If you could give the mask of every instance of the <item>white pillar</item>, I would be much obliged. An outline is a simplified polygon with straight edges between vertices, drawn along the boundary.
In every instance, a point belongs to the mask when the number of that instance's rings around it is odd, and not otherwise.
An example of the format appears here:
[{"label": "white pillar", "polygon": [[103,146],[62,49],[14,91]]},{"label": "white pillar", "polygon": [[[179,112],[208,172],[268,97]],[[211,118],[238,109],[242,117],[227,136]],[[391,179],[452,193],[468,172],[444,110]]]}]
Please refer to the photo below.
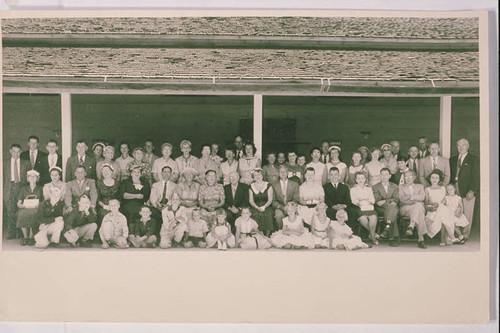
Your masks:
[{"label": "white pillar", "polygon": [[72,121],[71,98],[71,94],[67,93],[61,93],[61,129],[62,127],[61,136],[62,158],[63,172],[63,179],[65,179],[66,165],[67,159],[71,156],[72,150]]},{"label": "white pillar", "polygon": [[260,155],[262,159],[262,133],[263,111],[263,107],[262,102],[263,98],[262,95],[254,95],[254,101],[253,124],[253,137],[254,143],[257,149],[257,155]]},{"label": "white pillar", "polygon": [[440,136],[439,136],[441,151],[442,156],[446,158],[450,158],[451,154],[451,132],[452,110],[452,96],[442,96],[440,99]]}]

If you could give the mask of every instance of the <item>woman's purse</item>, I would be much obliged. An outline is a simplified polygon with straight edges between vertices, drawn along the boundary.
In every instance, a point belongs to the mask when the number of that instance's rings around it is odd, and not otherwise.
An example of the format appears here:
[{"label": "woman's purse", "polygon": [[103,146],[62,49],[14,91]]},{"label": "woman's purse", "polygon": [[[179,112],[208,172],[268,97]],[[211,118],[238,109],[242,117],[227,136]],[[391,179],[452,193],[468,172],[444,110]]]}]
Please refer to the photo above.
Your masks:
[{"label": "woman's purse", "polygon": [[30,194],[24,199],[23,204],[24,208],[27,208],[32,209],[37,208],[39,204],[39,200],[37,196],[34,194]]}]

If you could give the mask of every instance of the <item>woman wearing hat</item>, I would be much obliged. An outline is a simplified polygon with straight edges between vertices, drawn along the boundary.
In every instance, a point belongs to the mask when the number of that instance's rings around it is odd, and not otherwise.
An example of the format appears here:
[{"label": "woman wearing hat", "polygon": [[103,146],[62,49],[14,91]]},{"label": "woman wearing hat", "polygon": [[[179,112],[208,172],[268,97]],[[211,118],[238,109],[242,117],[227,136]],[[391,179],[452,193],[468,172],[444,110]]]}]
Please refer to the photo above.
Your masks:
[{"label": "woman wearing hat", "polygon": [[380,162],[384,164],[384,167],[388,168],[393,176],[397,172],[398,168],[397,160],[392,154],[392,148],[390,144],[384,143],[381,147],[382,155],[383,153],[381,160],[380,158]]},{"label": "woman wearing hat", "polygon": [[383,163],[379,161],[380,155],[381,152],[379,148],[375,147],[372,149],[371,156],[371,161],[365,164],[363,170],[368,176],[368,180],[369,186],[373,186],[381,181],[380,174],[381,169],[385,167]]},{"label": "woman wearing hat", "polygon": [[35,245],[33,230],[35,226],[37,216],[38,206],[43,197],[43,191],[41,187],[37,185],[39,178],[39,173],[35,170],[29,170],[27,173],[27,177],[28,185],[22,187],[18,195],[18,200],[17,205],[19,209],[18,212],[17,227],[22,229],[23,237],[21,240],[21,245]]},{"label": "woman wearing hat", "polygon": [[106,146],[103,151],[103,156],[104,158],[96,164],[96,171],[97,179],[99,180],[103,178],[102,171],[101,171],[104,164],[106,164],[112,167],[113,175],[111,176],[119,181],[121,180],[121,170],[119,162],[113,161],[115,150],[113,146]]},{"label": "woman wearing hat", "polygon": [[43,186],[43,196],[44,200],[46,200],[50,199],[51,193],[53,189],[53,188],[57,188],[61,191],[61,195],[64,199],[66,192],[66,183],[62,181],[62,175],[63,173],[61,168],[56,166],[57,167],[52,167],[49,171],[51,182],[48,183]]},{"label": "woman wearing hat", "polygon": [[98,221],[102,221],[105,215],[110,212],[108,205],[110,200],[119,198],[119,190],[120,184],[118,180],[113,177],[116,175],[116,171],[111,164],[102,164],[98,170],[102,177],[97,181],[96,186],[98,194],[97,209],[98,217]]},{"label": "woman wearing hat", "polygon": [[273,194],[273,189],[270,183],[263,180],[263,170],[260,168],[256,168],[251,172],[254,182],[250,185],[249,194],[249,201],[251,208],[251,213],[253,218],[257,223],[259,227],[259,230],[263,232],[265,236],[269,237],[274,230],[274,209],[272,208]]},{"label": "woman wearing hat", "polygon": [[360,163],[363,165],[364,165],[370,161],[370,150],[369,148],[365,146],[361,146],[358,150],[360,153],[362,158]]},{"label": "woman wearing hat", "polygon": [[105,144],[101,142],[96,142],[92,147],[92,149],[93,155],[97,163],[103,159],[103,153],[105,146]]},{"label": "woman wearing hat", "polygon": [[198,205],[198,198],[200,185],[194,181],[197,174],[197,170],[188,167],[183,169],[179,182],[177,186],[173,192],[179,195],[181,202],[181,206],[188,208],[188,214],[190,214],[193,208]]},{"label": "woman wearing hat", "polygon": [[341,161],[340,158],[341,148],[337,146],[334,145],[329,148],[330,157],[330,161],[326,164],[327,168],[325,169],[329,170],[333,167],[338,167],[340,176],[339,181],[342,183],[344,183],[346,179],[347,168],[346,164]]}]

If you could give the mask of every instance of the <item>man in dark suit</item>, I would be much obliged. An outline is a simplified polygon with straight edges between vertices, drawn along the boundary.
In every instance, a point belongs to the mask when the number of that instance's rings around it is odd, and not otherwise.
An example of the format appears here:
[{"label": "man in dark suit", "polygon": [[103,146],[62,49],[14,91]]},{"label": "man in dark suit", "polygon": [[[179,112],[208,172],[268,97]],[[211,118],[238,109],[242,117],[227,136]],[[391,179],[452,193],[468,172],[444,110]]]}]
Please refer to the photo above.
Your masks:
[{"label": "man in dark suit", "polygon": [[[418,176],[419,168],[419,150],[417,146],[411,146],[408,150],[408,154],[407,165],[410,170],[413,170]],[[417,182],[418,183],[416,178],[415,182]]]},{"label": "man in dark suit", "polygon": [[231,172],[229,176],[230,184],[224,186],[225,198],[224,208],[226,209],[227,213],[227,221],[230,223],[233,234],[235,231],[235,221],[241,214],[241,207],[248,207],[249,203],[249,189],[248,185],[239,182],[239,176],[237,172]]},{"label": "man in dark suit", "polygon": [[398,169],[396,173],[391,177],[390,181],[398,186],[404,184],[404,173],[409,170],[410,170],[408,166],[407,165],[407,161],[405,157],[399,157],[397,161],[398,165]]},{"label": "man in dark suit", "polygon": [[418,156],[419,158],[423,158],[429,155],[428,146],[428,141],[427,137],[423,136],[421,136],[418,140],[419,155]]},{"label": "man in dark suit", "polygon": [[33,169],[42,174],[43,170],[42,161],[46,155],[46,153],[39,151],[39,138],[33,135],[28,138],[28,143],[29,149],[21,153],[20,157],[21,159],[29,161],[31,169]]},{"label": "man in dark suit", "polygon": [[285,216],[285,211],[284,209],[287,203],[292,202],[292,201],[298,204],[300,200],[299,193],[299,185],[297,182],[288,179],[288,171],[285,165],[281,165],[279,168],[279,179],[276,183],[272,184],[273,188],[274,195],[274,199],[272,205],[275,210],[274,219],[275,217],[275,223],[278,230],[282,228],[282,221]]},{"label": "man in dark suit", "polygon": [[464,231],[464,235],[466,239],[469,238],[474,212],[475,201],[479,194],[480,182],[480,174],[479,161],[477,157],[469,153],[469,143],[467,139],[463,138],[457,141],[457,145],[458,155],[452,156],[450,160],[451,176],[451,183],[456,185],[458,195],[463,198],[464,214],[469,222],[469,224]]},{"label": "man in dark suit", "polygon": [[384,168],[380,170],[381,182],[375,184],[372,188],[375,200],[375,208],[379,216],[383,216],[386,223],[382,236],[388,237],[390,241],[390,246],[399,246],[399,232],[397,224],[399,193],[399,186],[390,182],[391,174],[389,168]]},{"label": "man in dark suit", "polygon": [[4,233],[8,239],[14,239],[16,236],[16,223],[17,203],[17,199],[20,188],[27,183],[27,171],[31,169],[29,161],[20,159],[21,147],[19,144],[12,144],[9,150],[11,157],[3,161],[3,196],[5,211],[5,217],[3,224],[3,229]]},{"label": "man in dark suit", "polygon": [[83,140],[77,142],[76,146],[77,154],[72,156],[68,158],[66,165],[66,174],[65,179],[67,183],[75,178],[75,171],[78,166],[84,166],[88,178],[92,179],[96,179],[96,171],[95,173],[96,162],[95,158],[86,154],[88,147],[85,141],[81,141]]},{"label": "man in dark suit", "polygon": [[393,156],[396,160],[403,155],[400,154],[400,142],[396,140],[394,140],[390,142],[391,147],[391,151]]},{"label": "man in dark suit", "polygon": [[52,139],[48,141],[46,148],[49,153],[43,157],[42,161],[42,172],[40,172],[40,184],[42,185],[51,182],[50,173],[50,169],[54,167],[58,167],[62,169],[62,160],[61,156],[57,153],[58,149],[58,143]]},{"label": "man in dark suit", "polygon": [[342,209],[346,211],[348,215],[348,219],[347,223],[354,232],[358,229],[359,222],[357,221],[358,215],[352,204],[350,194],[350,190],[348,186],[340,182],[340,173],[338,167],[332,167],[328,172],[328,176],[329,182],[324,185],[323,187],[325,194],[325,204],[328,206],[327,211],[327,215],[330,219],[335,220],[337,211]]},{"label": "man in dark suit", "polygon": [[237,135],[234,140],[235,159],[238,161],[239,159],[240,158],[244,156],[243,139],[244,138],[240,135]]}]

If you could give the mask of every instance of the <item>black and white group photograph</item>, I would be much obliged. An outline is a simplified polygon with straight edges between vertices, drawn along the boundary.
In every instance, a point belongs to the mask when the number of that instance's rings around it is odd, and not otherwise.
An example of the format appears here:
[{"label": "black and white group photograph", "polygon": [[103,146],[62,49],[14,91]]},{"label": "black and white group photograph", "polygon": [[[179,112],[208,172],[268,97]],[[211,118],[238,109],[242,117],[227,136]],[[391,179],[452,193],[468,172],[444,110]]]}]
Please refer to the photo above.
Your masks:
[{"label": "black and white group photograph", "polygon": [[2,19],[3,67],[3,224],[3,250],[38,250],[125,249],[240,250],[325,251],[479,251],[480,243],[479,42],[478,17],[423,18],[417,17],[298,17],[204,17],[22,18]]}]

